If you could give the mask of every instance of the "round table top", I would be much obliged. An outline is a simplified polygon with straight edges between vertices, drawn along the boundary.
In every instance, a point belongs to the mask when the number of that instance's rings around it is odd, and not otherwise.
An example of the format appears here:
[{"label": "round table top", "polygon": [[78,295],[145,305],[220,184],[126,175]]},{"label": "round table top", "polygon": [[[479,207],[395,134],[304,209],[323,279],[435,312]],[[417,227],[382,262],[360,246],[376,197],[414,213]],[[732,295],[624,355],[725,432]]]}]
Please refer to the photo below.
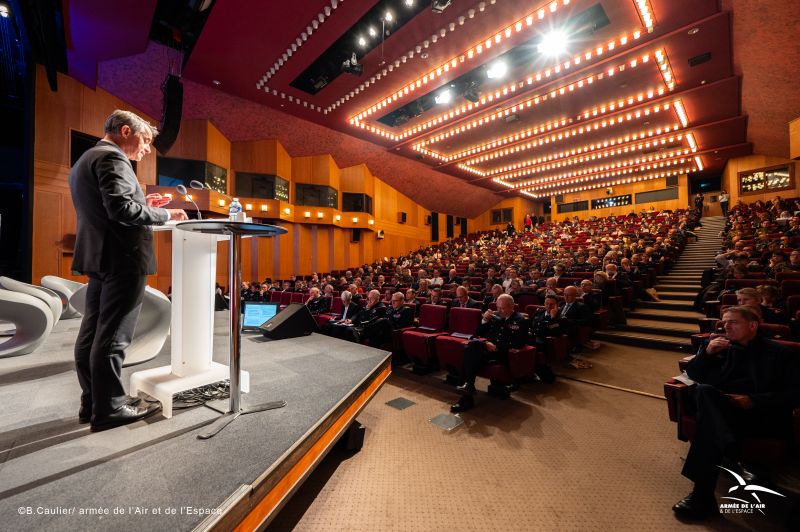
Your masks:
[{"label": "round table top", "polygon": [[275,236],[286,233],[288,229],[278,226],[245,222],[235,222],[224,219],[217,219],[215,220],[195,220],[177,223],[175,227],[180,230],[210,234],[238,234],[246,236]]}]

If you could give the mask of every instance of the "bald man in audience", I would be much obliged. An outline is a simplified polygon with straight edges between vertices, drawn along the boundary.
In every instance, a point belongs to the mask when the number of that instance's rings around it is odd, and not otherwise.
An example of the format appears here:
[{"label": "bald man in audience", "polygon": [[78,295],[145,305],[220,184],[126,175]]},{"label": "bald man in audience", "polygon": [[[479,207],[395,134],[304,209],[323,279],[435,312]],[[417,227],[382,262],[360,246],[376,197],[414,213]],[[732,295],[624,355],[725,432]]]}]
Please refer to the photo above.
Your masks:
[{"label": "bald man in audience", "polygon": [[456,296],[453,300],[451,304],[451,308],[470,308],[481,309],[482,307],[480,302],[470,297],[468,292],[466,288],[462,286],[456,287]]}]

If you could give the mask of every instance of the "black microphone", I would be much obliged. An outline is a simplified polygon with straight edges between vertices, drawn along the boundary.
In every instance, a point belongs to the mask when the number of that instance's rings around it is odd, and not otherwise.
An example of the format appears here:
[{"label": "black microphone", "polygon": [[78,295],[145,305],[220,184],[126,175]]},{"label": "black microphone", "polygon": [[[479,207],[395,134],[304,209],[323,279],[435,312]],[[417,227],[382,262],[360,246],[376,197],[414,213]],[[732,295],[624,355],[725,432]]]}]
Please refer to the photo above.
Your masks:
[{"label": "black microphone", "polygon": [[215,192],[226,197],[230,203],[232,201],[232,197],[225,193],[220,192],[211,188],[207,182],[201,182],[193,179],[190,183],[191,188],[198,190],[207,190],[211,192]]},{"label": "black microphone", "polygon": [[176,186],[177,191],[185,196],[194,206],[197,212],[198,219],[202,221],[202,216],[199,208],[189,194],[186,188],[182,183]]}]

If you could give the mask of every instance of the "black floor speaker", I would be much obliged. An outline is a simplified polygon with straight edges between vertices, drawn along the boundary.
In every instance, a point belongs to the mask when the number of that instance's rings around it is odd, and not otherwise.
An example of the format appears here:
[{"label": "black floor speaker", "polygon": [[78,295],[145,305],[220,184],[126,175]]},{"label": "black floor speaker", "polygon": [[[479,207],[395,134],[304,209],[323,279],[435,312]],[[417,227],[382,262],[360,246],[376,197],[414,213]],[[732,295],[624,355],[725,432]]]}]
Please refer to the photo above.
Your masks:
[{"label": "black floor speaker", "polygon": [[265,337],[275,340],[298,337],[308,335],[319,330],[316,321],[308,309],[304,304],[294,303],[289,305],[269,320],[260,326],[260,330]]}]

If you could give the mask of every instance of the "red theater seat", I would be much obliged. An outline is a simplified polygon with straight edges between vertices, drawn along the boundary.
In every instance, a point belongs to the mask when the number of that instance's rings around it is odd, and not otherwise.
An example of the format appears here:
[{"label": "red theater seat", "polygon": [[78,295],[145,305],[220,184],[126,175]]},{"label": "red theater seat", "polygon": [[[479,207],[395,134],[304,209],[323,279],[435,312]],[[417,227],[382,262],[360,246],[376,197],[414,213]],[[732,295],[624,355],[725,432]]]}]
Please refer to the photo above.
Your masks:
[{"label": "red theater seat", "polygon": [[435,353],[438,361],[439,367],[446,370],[458,380],[458,376],[461,374],[463,363],[464,348],[469,338],[475,334],[483,316],[479,309],[455,308],[450,310],[448,334],[436,336],[434,340],[435,348]]},{"label": "red theater seat", "polygon": [[489,393],[494,396],[505,399],[509,397],[510,391],[509,387],[516,386],[520,381],[534,377],[537,363],[537,351],[535,347],[526,345],[519,349],[510,349],[508,357],[508,366],[500,362],[490,362],[479,370],[478,374],[490,380]]},{"label": "red theater seat", "polygon": [[434,340],[437,336],[444,334],[447,317],[447,307],[436,305],[423,304],[420,308],[419,327],[403,330],[401,337],[402,346],[406,356],[413,362],[415,369],[428,370],[435,368],[436,364]]}]

